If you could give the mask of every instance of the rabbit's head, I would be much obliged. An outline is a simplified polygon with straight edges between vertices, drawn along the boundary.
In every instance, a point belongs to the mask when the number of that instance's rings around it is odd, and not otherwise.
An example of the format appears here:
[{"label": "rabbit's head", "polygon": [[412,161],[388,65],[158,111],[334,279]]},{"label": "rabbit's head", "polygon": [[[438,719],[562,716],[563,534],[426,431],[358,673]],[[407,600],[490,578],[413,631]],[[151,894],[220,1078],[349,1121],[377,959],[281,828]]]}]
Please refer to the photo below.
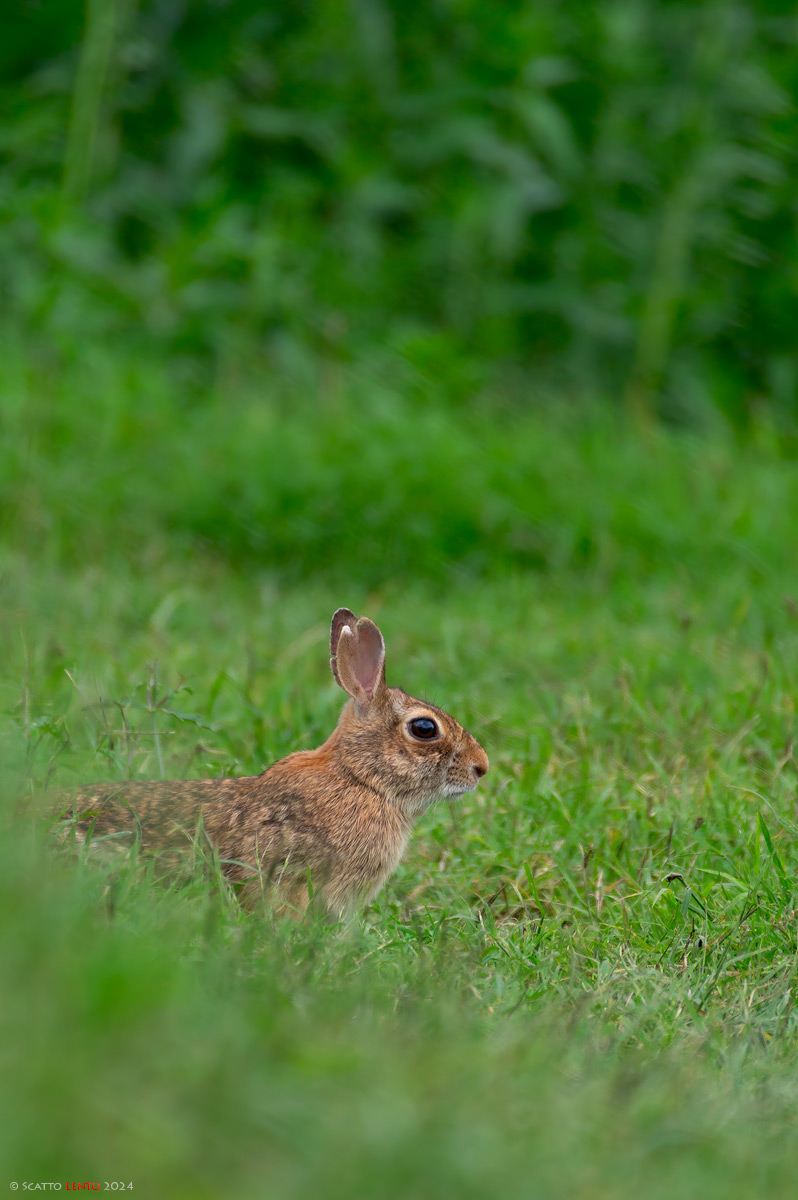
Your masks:
[{"label": "rabbit's head", "polygon": [[336,681],[351,698],[342,713],[334,738],[337,765],[340,770],[398,804],[408,816],[422,812],[438,797],[459,797],[474,788],[490,766],[482,746],[446,712],[385,683],[385,643],[378,627],[366,617],[358,619],[350,610],[341,608],[333,616],[331,630],[331,668]]}]

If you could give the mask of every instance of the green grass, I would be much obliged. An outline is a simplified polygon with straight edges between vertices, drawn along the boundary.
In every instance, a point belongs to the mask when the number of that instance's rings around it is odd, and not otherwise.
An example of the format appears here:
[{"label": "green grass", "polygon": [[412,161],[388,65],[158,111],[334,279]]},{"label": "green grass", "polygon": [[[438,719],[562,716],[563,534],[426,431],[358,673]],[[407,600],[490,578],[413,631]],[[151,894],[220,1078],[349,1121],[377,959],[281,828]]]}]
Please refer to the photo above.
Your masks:
[{"label": "green grass", "polygon": [[[798,865],[795,740],[798,567],[793,529],[798,473],[766,446],[687,438],[610,426],[577,411],[556,419],[486,407],[455,416],[379,383],[345,380],[312,411],[289,394],[240,385],[221,401],[190,398],[154,368],[89,363],[44,377],[8,355],[3,366],[2,735],[6,805],[0,869],[1,1187],[9,1180],[133,1180],[136,1195],[556,1197],[792,1196],[798,1147],[795,876]],[[340,603],[378,619],[387,639],[389,679],[450,709],[485,744],[493,766],[481,789],[456,807],[437,806],[420,823],[403,865],[362,919],[342,928],[287,924],[241,914],[223,889],[198,877],[171,889],[153,882],[146,866],[59,858],[18,797],[82,780],[245,773],[328,734],[342,701],[325,664],[328,619]]]}]

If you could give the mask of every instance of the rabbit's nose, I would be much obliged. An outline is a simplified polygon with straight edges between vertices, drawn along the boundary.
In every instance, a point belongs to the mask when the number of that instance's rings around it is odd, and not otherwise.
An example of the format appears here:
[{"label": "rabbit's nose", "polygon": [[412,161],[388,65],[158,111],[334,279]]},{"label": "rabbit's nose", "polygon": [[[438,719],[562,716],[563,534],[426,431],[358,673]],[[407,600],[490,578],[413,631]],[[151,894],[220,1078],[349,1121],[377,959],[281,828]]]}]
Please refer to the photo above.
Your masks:
[{"label": "rabbit's nose", "polygon": [[481,779],[485,775],[489,769],[489,760],[482,747],[477,744],[477,748],[479,752],[472,763],[472,769],[477,780]]}]

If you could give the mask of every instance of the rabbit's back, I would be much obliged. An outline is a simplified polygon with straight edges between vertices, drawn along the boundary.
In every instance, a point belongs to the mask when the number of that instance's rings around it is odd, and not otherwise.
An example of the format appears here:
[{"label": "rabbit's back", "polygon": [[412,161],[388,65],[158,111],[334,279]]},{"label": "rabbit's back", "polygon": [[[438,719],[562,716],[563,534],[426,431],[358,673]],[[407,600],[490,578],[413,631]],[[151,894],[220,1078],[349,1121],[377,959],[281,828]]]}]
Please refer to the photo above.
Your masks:
[{"label": "rabbit's back", "polygon": [[170,871],[180,853],[186,854],[199,842],[216,850],[223,873],[251,901],[260,893],[277,891],[296,908],[305,908],[310,893],[319,893],[329,908],[339,912],[374,894],[397,865],[406,845],[411,823],[394,807],[343,772],[323,749],[289,755],[258,776],[221,779],[125,783],[84,788],[70,798],[63,810],[64,818],[74,817],[78,837],[101,841],[111,836],[114,845],[125,846],[138,839],[143,849],[158,854]]},{"label": "rabbit's back", "polygon": [[104,838],[111,834],[126,833],[138,837],[143,847],[149,850],[189,844],[194,839],[200,821],[208,810],[223,810],[232,795],[245,780],[222,779],[170,781],[136,781],[113,784],[89,785],[66,795],[61,815],[65,819],[74,818],[76,830],[81,837]]}]

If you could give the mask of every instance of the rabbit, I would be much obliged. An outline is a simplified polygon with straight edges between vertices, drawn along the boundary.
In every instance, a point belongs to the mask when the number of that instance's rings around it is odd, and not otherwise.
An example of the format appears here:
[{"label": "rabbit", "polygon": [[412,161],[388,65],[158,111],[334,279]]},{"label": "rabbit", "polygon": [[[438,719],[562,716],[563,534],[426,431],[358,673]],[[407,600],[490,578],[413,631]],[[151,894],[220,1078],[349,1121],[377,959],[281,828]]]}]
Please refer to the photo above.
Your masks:
[{"label": "rabbit", "polygon": [[342,918],[373,899],[402,859],[415,820],[439,797],[458,798],[475,788],[490,766],[484,748],[446,712],[386,684],[384,639],[375,622],[339,607],[331,622],[330,663],[334,679],[349,697],[329,738],[317,749],[294,752],[256,776],[183,781],[104,784],[79,791],[70,810],[78,838],[137,832],[146,851],[190,850],[199,825],[218,854],[222,870],[245,905],[251,908],[264,893],[276,894],[281,904],[301,914],[313,896],[333,918]]}]

